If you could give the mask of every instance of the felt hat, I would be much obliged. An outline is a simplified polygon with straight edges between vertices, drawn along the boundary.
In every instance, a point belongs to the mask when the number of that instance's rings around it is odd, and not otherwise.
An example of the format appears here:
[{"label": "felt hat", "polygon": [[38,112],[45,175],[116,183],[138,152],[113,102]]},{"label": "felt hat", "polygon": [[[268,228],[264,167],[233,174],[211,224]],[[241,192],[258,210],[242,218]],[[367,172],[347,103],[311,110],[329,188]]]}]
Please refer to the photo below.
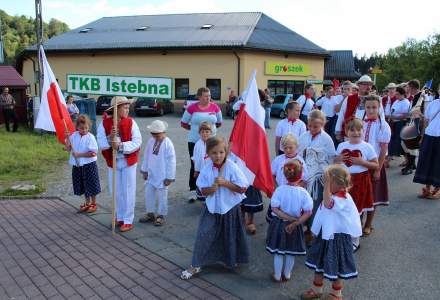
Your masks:
[{"label": "felt hat", "polygon": [[390,83],[384,88],[387,89],[393,89],[397,88],[397,85],[396,84],[391,82],[392,83]]},{"label": "felt hat", "polygon": [[127,104],[131,104],[132,102],[133,101],[123,96],[116,96],[112,98],[110,107],[105,111],[109,111],[113,109],[115,105],[119,106],[120,105]]},{"label": "felt hat", "polygon": [[151,133],[161,133],[166,132],[167,128],[168,128],[168,124],[165,122],[160,120],[156,120],[146,127],[148,128]]},{"label": "felt hat", "polygon": [[356,83],[356,84],[363,83],[372,84],[374,83],[369,75],[362,75]]}]

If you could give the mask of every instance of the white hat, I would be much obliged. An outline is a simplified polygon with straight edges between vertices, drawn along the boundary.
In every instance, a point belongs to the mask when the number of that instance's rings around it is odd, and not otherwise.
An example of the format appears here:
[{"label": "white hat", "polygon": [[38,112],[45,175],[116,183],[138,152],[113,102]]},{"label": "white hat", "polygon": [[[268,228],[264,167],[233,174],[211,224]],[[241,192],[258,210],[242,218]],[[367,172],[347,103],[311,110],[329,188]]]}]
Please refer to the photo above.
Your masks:
[{"label": "white hat", "polygon": [[356,83],[357,84],[362,83],[366,83],[373,84],[373,82],[370,76],[366,75],[362,75]]},{"label": "white hat", "polygon": [[132,102],[133,101],[123,96],[114,96],[111,101],[111,105],[106,111],[112,110],[116,103],[117,106],[125,104],[131,104]]},{"label": "white hat", "polygon": [[384,88],[387,89],[393,89],[397,88],[397,85],[396,84],[391,82],[392,83],[390,83]]},{"label": "white hat", "polygon": [[165,122],[160,120],[156,120],[151,123],[151,124],[147,126],[147,129],[149,129],[151,133],[161,133],[166,132],[167,128],[168,128],[168,124]]}]

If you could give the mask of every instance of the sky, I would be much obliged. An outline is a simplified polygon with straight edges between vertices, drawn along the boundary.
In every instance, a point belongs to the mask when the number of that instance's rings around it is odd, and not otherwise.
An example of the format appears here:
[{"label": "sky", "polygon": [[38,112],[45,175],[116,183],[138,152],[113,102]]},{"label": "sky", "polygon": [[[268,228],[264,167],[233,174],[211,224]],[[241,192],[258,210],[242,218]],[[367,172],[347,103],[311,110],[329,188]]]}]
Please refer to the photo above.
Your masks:
[{"label": "sky", "polygon": [[[56,18],[68,24],[71,29],[81,26],[105,16],[137,15],[208,12],[234,12],[255,11],[262,12],[318,45],[328,50],[351,50],[359,56],[375,53],[386,53],[388,49],[396,47],[409,38],[424,39],[431,34],[440,33],[440,0],[420,0],[414,1],[402,0],[301,0],[161,0],[42,0],[43,18],[47,23],[51,18]],[[35,17],[35,0],[0,0],[0,8],[10,15],[23,15]]]}]

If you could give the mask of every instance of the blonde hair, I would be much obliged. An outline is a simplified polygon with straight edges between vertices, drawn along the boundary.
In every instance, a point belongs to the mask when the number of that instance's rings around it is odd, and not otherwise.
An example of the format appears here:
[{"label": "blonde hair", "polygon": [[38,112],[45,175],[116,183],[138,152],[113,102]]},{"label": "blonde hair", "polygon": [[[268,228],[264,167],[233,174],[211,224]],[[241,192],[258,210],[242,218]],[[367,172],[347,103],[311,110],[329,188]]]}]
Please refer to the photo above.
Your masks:
[{"label": "blonde hair", "polygon": [[200,123],[199,128],[199,133],[203,130],[207,130],[212,131],[212,128],[211,123],[205,121],[205,122]]},{"label": "blonde hair", "polygon": [[91,126],[91,121],[89,117],[87,115],[83,114],[82,114],[78,116],[76,122],[76,128],[77,128],[81,125],[86,125],[89,130]]},{"label": "blonde hair", "polygon": [[301,175],[303,168],[302,163],[297,159],[291,159],[286,162],[283,167],[283,173],[286,178],[289,182],[294,182],[301,178],[297,178]]},{"label": "blonde hair", "polygon": [[363,124],[362,120],[358,119],[359,118],[355,118],[351,120],[346,124],[345,129],[346,133],[350,130],[354,129],[358,130],[362,130],[363,128]]},{"label": "blonde hair", "polygon": [[297,139],[293,135],[289,133],[281,138],[281,144],[283,148],[288,144],[290,143],[298,147],[298,143]]},{"label": "blonde hair", "polygon": [[349,171],[344,167],[341,165],[337,164],[333,164],[328,167],[326,171],[328,174],[331,181],[332,182],[336,184],[337,186],[345,188],[349,188],[351,183],[351,179]]},{"label": "blonde hair", "polygon": [[203,94],[204,93],[210,93],[210,89],[206,87],[200,87],[197,91],[197,97],[201,97]]},{"label": "blonde hair", "polygon": [[311,111],[308,116],[308,121],[312,121],[321,120],[324,124],[326,121],[326,115],[320,110],[315,109]]}]

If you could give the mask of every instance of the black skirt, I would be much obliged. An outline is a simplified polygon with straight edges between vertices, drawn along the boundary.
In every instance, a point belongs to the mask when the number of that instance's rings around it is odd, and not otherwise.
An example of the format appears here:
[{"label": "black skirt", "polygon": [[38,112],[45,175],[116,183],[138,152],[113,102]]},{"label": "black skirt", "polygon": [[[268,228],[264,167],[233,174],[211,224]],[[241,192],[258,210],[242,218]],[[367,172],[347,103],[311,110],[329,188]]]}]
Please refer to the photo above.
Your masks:
[{"label": "black skirt", "polygon": [[242,200],[242,209],[244,212],[253,213],[259,212],[263,210],[264,209],[263,205],[263,201],[261,191],[252,186],[249,186],[245,194],[246,198]]},{"label": "black skirt", "polygon": [[100,193],[101,191],[98,169],[96,161],[89,163],[84,165],[80,167],[74,166],[72,168],[72,178],[74,194],[80,196],[84,194],[86,198],[87,197],[94,196]]},{"label": "black skirt", "polygon": [[401,142],[400,133],[403,128],[406,124],[406,121],[398,121],[396,122],[392,122],[391,126],[392,130],[392,133],[390,142],[388,146],[388,155],[393,156],[399,156],[403,154],[403,149],[401,145]]},{"label": "black skirt", "polygon": [[334,234],[334,239],[328,240],[323,240],[321,233],[313,240],[310,250],[308,248],[307,258],[305,263],[307,267],[313,269],[317,273],[322,274],[326,278],[333,281],[339,278],[345,279],[349,279],[357,277],[358,273],[356,269],[356,265],[353,253],[353,245],[351,236],[347,234],[339,233]]},{"label": "black skirt", "polygon": [[267,231],[266,244],[266,250],[272,254],[287,255],[306,255],[305,239],[302,225],[298,225],[295,229],[291,234],[287,233],[285,229],[290,222],[281,219],[277,217],[273,217],[271,221]]},{"label": "black skirt", "polygon": [[440,187],[440,137],[435,137],[425,134],[423,138],[423,141],[420,149],[416,172],[413,181],[420,184],[431,185],[435,187]]}]

